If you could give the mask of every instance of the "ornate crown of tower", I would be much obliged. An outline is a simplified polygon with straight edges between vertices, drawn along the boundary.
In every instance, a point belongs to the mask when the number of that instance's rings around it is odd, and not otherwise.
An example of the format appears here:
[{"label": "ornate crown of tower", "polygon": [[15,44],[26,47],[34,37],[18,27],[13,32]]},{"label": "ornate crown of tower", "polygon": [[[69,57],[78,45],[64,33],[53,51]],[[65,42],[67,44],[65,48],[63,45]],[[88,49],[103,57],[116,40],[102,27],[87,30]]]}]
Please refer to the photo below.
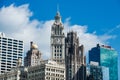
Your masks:
[{"label": "ornate crown of tower", "polygon": [[60,64],[64,64],[65,62],[64,57],[65,59],[65,53],[64,55],[65,49],[64,51],[65,47],[65,39],[64,32],[63,31],[64,27],[61,20],[60,12],[58,10],[55,16],[55,20],[51,28],[51,49],[52,59],[55,61]]},{"label": "ornate crown of tower", "polygon": [[58,10],[55,17],[55,22],[57,23],[61,23],[61,19],[60,12]]}]

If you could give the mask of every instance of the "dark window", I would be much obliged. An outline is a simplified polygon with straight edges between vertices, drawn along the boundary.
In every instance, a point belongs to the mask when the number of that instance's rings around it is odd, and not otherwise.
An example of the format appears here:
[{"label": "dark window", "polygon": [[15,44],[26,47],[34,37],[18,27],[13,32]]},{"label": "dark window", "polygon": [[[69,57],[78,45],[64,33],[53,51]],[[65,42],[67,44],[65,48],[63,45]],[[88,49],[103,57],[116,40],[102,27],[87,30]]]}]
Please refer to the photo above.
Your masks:
[{"label": "dark window", "polygon": [[62,54],[59,55],[62,56]]},{"label": "dark window", "polygon": [[[5,70],[4,68],[1,68],[1,70]],[[2,72],[3,71],[1,71],[1,72]]]}]

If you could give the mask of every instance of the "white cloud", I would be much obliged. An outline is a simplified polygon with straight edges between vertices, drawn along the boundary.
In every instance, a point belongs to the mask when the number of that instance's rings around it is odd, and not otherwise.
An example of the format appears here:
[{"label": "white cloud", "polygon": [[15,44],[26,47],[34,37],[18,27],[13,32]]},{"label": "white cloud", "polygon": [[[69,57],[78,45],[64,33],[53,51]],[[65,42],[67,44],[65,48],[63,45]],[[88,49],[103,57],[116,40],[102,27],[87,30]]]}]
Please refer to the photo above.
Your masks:
[{"label": "white cloud", "polygon": [[29,49],[30,41],[33,41],[38,44],[40,49],[43,54],[43,58],[44,57],[48,58],[50,55],[49,44],[50,40],[49,42],[50,37],[47,36],[50,36],[50,28],[53,22],[52,20],[46,21],[45,22],[36,20],[37,19],[31,20],[30,19],[31,15],[32,17],[32,12],[30,11],[28,7],[29,5],[27,4],[20,6],[17,7],[12,4],[13,5],[11,5],[7,7],[2,7],[0,10],[0,28],[1,32],[7,33],[6,34],[7,36],[19,39],[24,41],[25,43],[25,52]]},{"label": "white cloud", "polygon": [[[29,49],[29,45],[30,41],[33,41],[39,45],[39,48],[42,53],[44,58],[50,58],[50,34],[51,26],[54,20],[43,21],[39,21],[36,19],[30,20],[31,15],[32,17],[32,12],[30,11],[28,7],[29,5],[27,4],[20,6],[17,7],[12,4],[13,5],[11,5],[7,7],[2,7],[0,10],[0,28],[1,32],[4,32],[7,36],[19,39],[24,41],[25,43],[25,50],[27,51]],[[72,30],[77,32],[80,39],[79,39],[81,44],[84,44],[86,53],[91,47],[97,46],[95,45],[98,43],[102,44],[104,43],[109,39],[114,38],[109,36],[111,35],[102,36],[98,36],[94,33],[88,33],[87,30],[87,26],[85,25],[83,26],[75,24],[76,25],[70,25],[70,18],[67,18],[65,22],[64,23],[65,28],[65,32]]]}]

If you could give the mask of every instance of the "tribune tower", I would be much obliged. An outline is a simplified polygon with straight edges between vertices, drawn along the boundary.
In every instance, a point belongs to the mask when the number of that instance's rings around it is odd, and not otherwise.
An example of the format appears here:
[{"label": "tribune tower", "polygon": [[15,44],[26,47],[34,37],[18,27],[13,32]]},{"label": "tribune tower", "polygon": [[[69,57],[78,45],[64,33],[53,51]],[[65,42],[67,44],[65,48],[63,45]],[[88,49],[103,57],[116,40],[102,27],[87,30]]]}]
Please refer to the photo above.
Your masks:
[{"label": "tribune tower", "polygon": [[55,20],[51,28],[51,49],[52,59],[58,63],[60,64],[64,64],[65,62],[65,36],[63,31],[64,29],[64,27],[62,23],[61,18],[59,11],[57,11],[55,18]]}]

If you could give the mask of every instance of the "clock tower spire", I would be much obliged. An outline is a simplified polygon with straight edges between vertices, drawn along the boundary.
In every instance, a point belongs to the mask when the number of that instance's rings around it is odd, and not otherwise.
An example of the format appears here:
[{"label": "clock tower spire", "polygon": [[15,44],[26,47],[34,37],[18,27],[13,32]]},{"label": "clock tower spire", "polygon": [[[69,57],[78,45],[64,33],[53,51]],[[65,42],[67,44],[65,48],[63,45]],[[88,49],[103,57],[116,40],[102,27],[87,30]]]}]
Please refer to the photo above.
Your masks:
[{"label": "clock tower spire", "polygon": [[61,18],[60,13],[58,10],[55,17],[55,22],[58,23],[62,22],[61,21]]},{"label": "clock tower spire", "polygon": [[63,29],[64,31],[64,27],[61,20],[60,12],[58,10],[55,16],[55,20],[51,28],[51,49],[52,59],[58,63],[59,64],[64,64],[65,62],[65,37]]}]

